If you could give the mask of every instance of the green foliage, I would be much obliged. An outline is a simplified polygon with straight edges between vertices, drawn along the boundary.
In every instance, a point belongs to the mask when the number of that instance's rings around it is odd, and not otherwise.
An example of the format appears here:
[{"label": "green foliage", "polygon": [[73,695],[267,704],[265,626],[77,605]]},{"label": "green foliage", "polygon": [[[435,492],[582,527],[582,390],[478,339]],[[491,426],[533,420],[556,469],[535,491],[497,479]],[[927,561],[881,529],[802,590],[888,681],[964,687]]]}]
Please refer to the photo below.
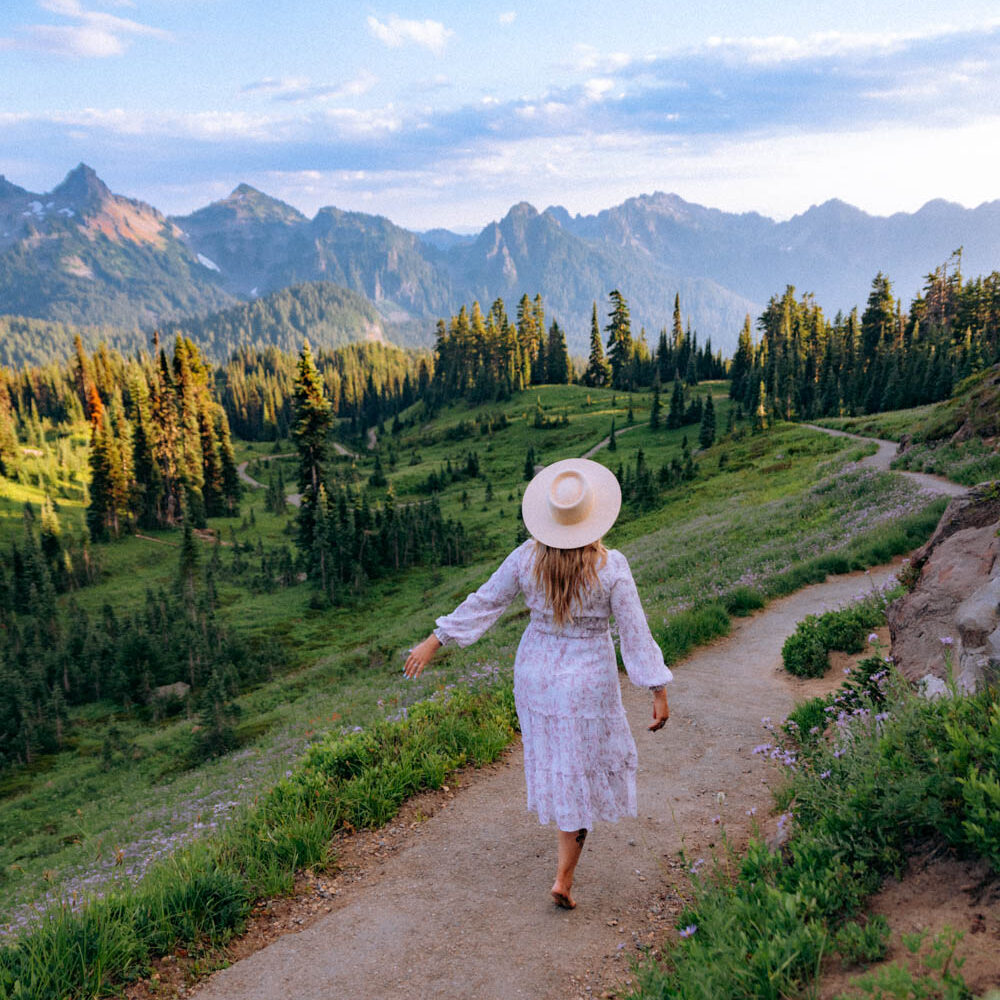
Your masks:
[{"label": "green foliage", "polygon": [[881,961],[887,955],[890,930],[887,919],[881,915],[874,915],[863,922],[855,921],[848,921],[837,930],[833,939],[834,946],[841,956],[844,967]]},{"label": "green foliage", "polygon": [[827,671],[829,651],[837,650],[852,654],[864,649],[866,634],[882,623],[884,616],[884,602],[877,595],[841,609],[806,617],[782,646],[782,658],[785,669],[794,675],[806,677],[820,677]]},{"label": "green foliage", "polygon": [[709,642],[713,639],[727,635],[731,627],[729,616],[724,605],[718,602],[708,602],[676,613],[657,634],[657,639],[663,653],[665,662],[669,665],[681,659],[695,647]]},{"label": "green foliage", "polygon": [[165,325],[160,332],[165,336],[184,336],[196,342],[207,356],[222,364],[241,348],[261,349],[269,346],[286,353],[297,352],[306,336],[317,349],[331,350],[381,333],[381,322],[372,302],[361,294],[330,282],[314,282],[295,285],[203,317],[186,319]]},{"label": "green foliage", "polygon": [[903,935],[903,942],[913,959],[910,963],[899,962],[864,975],[851,983],[851,992],[838,995],[834,1000],[860,1000],[864,997],[870,997],[874,1000],[969,1000],[971,994],[960,972],[963,960],[955,956],[957,946],[964,934],[947,929],[931,940],[929,948],[923,948],[926,932]]},{"label": "green foliage", "polygon": [[764,596],[757,589],[745,586],[736,586],[725,593],[722,598],[722,602],[728,614],[738,617],[745,617],[764,607],[765,603]]},{"label": "green foliage", "polygon": [[[927,277],[925,287],[906,313],[894,297],[889,279],[880,272],[874,279],[866,307],[859,319],[856,309],[830,323],[811,295],[796,298],[794,286],[771,298],[757,324],[762,333],[759,346],[753,346],[745,325],[734,366],[731,394],[749,413],[758,414],[763,425],[769,418],[798,419],[850,416],[914,407],[949,398],[955,385],[999,360],[996,290],[1000,273],[963,282],[959,253]],[[970,425],[963,437],[988,436]],[[996,427],[996,417],[986,417],[987,422]],[[935,430],[934,438],[951,436]]]}]

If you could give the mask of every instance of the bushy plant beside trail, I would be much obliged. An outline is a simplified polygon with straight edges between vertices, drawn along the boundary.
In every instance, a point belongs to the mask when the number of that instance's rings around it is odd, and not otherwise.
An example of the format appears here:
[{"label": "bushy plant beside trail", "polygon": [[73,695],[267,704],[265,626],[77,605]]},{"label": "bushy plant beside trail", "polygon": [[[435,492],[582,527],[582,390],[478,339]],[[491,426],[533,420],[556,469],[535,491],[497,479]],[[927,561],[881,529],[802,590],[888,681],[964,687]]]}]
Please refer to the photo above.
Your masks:
[{"label": "bushy plant beside trail", "polygon": [[788,672],[798,676],[809,677],[822,677],[829,665],[829,652],[836,650],[852,654],[864,650],[865,635],[884,621],[885,596],[876,592],[869,597],[844,608],[806,617],[784,643],[782,649],[783,665]]},{"label": "bushy plant beside trail", "polygon": [[14,945],[0,948],[0,996],[14,1000],[49,1000],[120,995],[122,985],[146,974],[151,960],[178,945],[208,948],[222,942],[242,927],[254,899],[290,890],[296,870],[329,863],[332,837],[339,829],[380,826],[394,816],[405,798],[422,790],[438,788],[452,771],[466,764],[480,766],[497,758],[517,731],[512,687],[509,682],[479,692],[461,689],[413,707],[402,719],[382,722],[363,731],[329,735],[309,749],[297,765],[265,798],[242,814],[217,840],[196,842],[149,872],[140,884],[110,893],[76,911],[67,908],[47,915]]},{"label": "bushy plant beside trail", "polygon": [[[646,961],[636,969],[635,1000],[697,998],[775,1000],[809,991],[825,955],[839,951],[845,960],[877,955],[884,934],[863,916],[864,903],[888,875],[901,875],[907,852],[922,844],[945,842],[958,851],[983,857],[1000,873],[1000,711],[995,690],[928,701],[913,695],[881,656],[872,656],[851,673],[845,686],[828,704],[816,702],[787,722],[783,731],[770,727],[773,743],[763,743],[756,751],[785,763],[787,776],[776,798],[783,812],[778,824],[789,836],[782,848],[771,848],[755,837],[741,859],[728,850],[705,876],[695,876],[695,898],[677,922],[680,936],[660,962]],[[919,995],[963,996],[960,975],[949,965],[931,975],[943,992]]]}]

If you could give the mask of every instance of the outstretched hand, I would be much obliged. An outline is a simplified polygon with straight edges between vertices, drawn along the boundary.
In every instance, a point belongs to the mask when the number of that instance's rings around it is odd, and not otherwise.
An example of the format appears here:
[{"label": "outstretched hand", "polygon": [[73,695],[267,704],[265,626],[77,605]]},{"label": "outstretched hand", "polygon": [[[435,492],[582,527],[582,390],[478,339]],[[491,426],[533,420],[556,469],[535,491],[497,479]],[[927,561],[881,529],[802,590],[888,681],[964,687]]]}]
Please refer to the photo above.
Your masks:
[{"label": "outstretched hand", "polygon": [[653,723],[648,727],[649,731],[655,732],[662,728],[669,718],[670,714],[666,691],[662,689],[653,693]]},{"label": "outstretched hand", "polygon": [[404,666],[404,675],[411,679],[417,679],[442,644],[433,633],[411,649]]}]

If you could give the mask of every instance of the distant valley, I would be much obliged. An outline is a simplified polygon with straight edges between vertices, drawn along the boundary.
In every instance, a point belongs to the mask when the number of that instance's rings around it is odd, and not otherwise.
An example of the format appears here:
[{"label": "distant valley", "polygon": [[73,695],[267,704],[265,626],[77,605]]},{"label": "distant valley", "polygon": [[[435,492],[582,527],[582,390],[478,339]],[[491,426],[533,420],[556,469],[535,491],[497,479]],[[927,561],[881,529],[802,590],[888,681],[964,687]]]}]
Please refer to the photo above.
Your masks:
[{"label": "distant valley", "polygon": [[[899,297],[913,297],[927,274],[962,246],[965,274],[989,273],[1000,267],[1000,200],[971,209],[933,200],[915,213],[876,217],[834,200],[780,223],[754,213],[734,214],[689,203],[673,194],[642,195],[592,216],[572,216],[558,205],[541,211],[524,202],[471,238],[440,229],[419,235],[382,217],[326,207],[311,217],[245,184],[227,197],[183,217],[166,217],[153,207],[112,193],[91,168],[81,163],[53,191],[38,195],[0,177],[0,313],[68,324],[135,329],[136,344],[152,329],[224,312],[223,327],[238,326],[246,302],[305,283],[326,282],[320,294],[309,293],[312,311],[331,301],[337,315],[326,327],[334,340],[386,338],[402,344],[430,345],[436,320],[477,299],[485,307],[500,296],[512,307],[523,294],[542,294],[548,314],[565,328],[570,351],[585,354],[593,301],[603,315],[608,291],[618,287],[627,298],[636,330],[644,326],[651,343],[670,322],[674,296],[679,293],[684,316],[703,341],[732,354],[745,314],[757,317],[769,299],[791,283],[801,292],[811,291],[828,314],[863,305],[876,272],[888,274]],[[261,317],[274,314],[271,306],[257,311],[259,332]]]}]

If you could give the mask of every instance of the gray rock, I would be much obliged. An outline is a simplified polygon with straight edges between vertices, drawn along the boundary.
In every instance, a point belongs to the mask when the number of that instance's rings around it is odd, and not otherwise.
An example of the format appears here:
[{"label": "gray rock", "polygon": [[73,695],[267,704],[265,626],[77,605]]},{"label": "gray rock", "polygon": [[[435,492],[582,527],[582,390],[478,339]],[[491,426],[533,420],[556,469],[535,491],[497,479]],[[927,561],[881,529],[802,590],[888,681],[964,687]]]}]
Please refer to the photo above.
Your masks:
[{"label": "gray rock", "polygon": [[921,571],[913,590],[890,606],[887,612],[894,661],[904,676],[931,697],[947,694],[949,675],[960,690],[974,690],[995,680],[1000,673],[1000,538],[996,529],[1000,518],[1000,491],[995,484],[983,484],[950,503],[930,541],[913,555],[913,564]]},{"label": "gray rock", "polygon": [[180,699],[184,699],[188,694],[190,690],[190,685],[182,681],[179,681],[172,684],[160,686],[155,689],[154,694],[155,698],[162,699],[173,697]]}]

